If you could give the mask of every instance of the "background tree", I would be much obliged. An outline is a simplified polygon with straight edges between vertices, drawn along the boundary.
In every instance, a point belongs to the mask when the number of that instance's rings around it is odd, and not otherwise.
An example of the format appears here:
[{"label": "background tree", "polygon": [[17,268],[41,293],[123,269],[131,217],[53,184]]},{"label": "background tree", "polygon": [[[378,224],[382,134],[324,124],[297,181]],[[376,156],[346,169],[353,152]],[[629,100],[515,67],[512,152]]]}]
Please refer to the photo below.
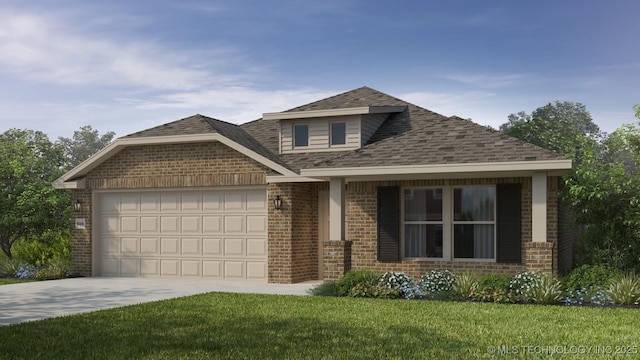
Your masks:
[{"label": "background tree", "polygon": [[69,167],[74,167],[82,162],[109,144],[113,140],[115,133],[110,131],[100,136],[98,130],[93,129],[91,125],[86,125],[75,131],[72,138],[59,137],[57,142],[61,145],[68,160]]},{"label": "background tree", "polygon": [[62,175],[67,163],[63,154],[62,147],[52,143],[44,133],[38,131],[11,129],[0,135],[0,247],[7,257],[12,258],[12,245],[21,239],[41,236],[45,233],[69,228],[69,193],[52,188],[52,182]]},{"label": "background tree", "polygon": [[579,161],[582,153],[586,147],[595,146],[603,135],[584,105],[578,103],[557,101],[536,109],[529,115],[524,112],[508,115],[508,122],[500,126],[500,131],[528,142],[553,151],[572,159]]}]

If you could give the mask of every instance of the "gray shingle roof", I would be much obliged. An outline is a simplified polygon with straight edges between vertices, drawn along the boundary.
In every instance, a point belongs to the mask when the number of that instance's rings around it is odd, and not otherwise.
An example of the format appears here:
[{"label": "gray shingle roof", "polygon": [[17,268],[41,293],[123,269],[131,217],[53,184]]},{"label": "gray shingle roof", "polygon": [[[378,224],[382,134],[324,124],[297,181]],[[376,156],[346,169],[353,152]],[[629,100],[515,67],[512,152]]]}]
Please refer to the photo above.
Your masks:
[{"label": "gray shingle roof", "polygon": [[451,163],[476,163],[545,160],[561,160],[565,158],[552,152],[458,117],[446,117],[367,87],[357,89],[291,109],[286,112],[297,111],[322,110],[371,106],[407,106],[404,112],[391,114],[361,149],[339,152],[300,153],[279,155],[279,120],[259,119],[239,126],[203,116],[197,115],[136,133],[128,136],[155,136],[218,133],[293,171],[298,171],[303,168],[361,167],[369,166],[424,165]]}]

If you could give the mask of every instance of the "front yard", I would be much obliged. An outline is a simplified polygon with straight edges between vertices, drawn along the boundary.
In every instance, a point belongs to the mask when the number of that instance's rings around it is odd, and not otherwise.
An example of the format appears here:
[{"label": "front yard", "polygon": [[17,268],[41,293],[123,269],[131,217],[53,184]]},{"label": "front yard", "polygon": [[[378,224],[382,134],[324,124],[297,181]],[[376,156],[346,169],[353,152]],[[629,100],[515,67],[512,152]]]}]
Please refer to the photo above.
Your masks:
[{"label": "front yard", "polygon": [[640,344],[640,311],[634,309],[492,304],[486,303],[422,301],[282,296],[212,293],[92,313],[0,327],[0,358],[21,359],[101,359],[146,358],[150,359],[203,358],[437,358],[441,359],[492,358],[501,352],[505,358],[546,358],[553,352],[555,357],[584,358],[607,358],[621,352],[631,353],[620,357],[636,358]]}]

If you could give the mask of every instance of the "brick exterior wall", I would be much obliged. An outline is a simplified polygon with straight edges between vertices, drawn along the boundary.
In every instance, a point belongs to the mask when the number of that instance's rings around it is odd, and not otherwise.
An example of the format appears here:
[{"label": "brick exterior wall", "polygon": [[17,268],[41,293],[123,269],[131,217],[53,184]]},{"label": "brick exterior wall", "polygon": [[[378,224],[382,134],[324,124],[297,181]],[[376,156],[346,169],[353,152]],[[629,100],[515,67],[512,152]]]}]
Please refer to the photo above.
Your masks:
[{"label": "brick exterior wall", "polygon": [[[468,270],[478,273],[498,273],[513,274],[533,268],[553,273],[557,273],[557,217],[557,177],[550,177],[548,183],[548,238],[546,243],[532,245],[532,179],[528,177],[516,178],[457,179],[443,180],[410,180],[404,181],[354,182],[348,184],[346,193],[347,239],[352,241],[351,251],[352,255],[351,267],[355,269],[371,269],[379,272],[392,271],[403,271],[413,277],[418,277],[431,269]],[[521,203],[522,223],[522,264],[507,264],[487,262],[467,261],[404,260],[397,262],[377,262],[377,201],[376,190],[378,186],[397,186],[401,187],[430,186],[492,185],[500,183],[522,183]],[[325,275],[325,281],[330,279]]]},{"label": "brick exterior wall", "polygon": [[270,283],[292,283],[318,279],[318,189],[315,183],[281,183],[268,185],[268,197],[271,205],[277,194],[282,198],[282,210],[276,210],[271,206],[269,207],[268,222],[269,232],[268,247],[269,257],[268,270]]},{"label": "brick exterior wall", "polygon": [[199,187],[254,185],[266,184],[266,176],[269,169],[261,164],[220,143],[214,142],[205,143],[154,145],[128,147],[110,158],[87,174],[85,178],[86,189],[72,190],[72,203],[79,199],[83,202],[81,214],[72,214],[73,218],[84,217],[86,221],[86,230],[72,230],[72,259],[75,275],[92,276],[92,221],[91,212],[93,191],[109,189],[133,189]]},{"label": "brick exterior wall", "polygon": [[323,242],[323,281],[333,281],[337,280],[341,277],[348,271],[351,269],[352,259],[352,254],[351,249],[352,245],[352,241],[342,241],[331,240]]}]

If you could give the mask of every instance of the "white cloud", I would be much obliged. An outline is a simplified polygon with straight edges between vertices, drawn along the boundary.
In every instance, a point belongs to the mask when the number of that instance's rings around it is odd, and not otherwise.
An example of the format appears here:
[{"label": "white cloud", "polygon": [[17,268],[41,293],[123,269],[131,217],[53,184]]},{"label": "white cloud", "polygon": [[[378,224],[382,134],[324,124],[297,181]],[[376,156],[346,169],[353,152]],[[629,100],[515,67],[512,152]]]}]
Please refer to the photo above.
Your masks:
[{"label": "white cloud", "polygon": [[[169,51],[159,44],[147,41],[107,39],[68,27],[62,22],[41,15],[1,10],[0,15],[0,64],[4,66],[4,71],[14,76],[19,75],[32,81],[64,85],[116,86],[121,87],[133,86],[155,89],[195,89],[211,83],[224,84],[238,79],[234,76],[218,74],[210,69],[203,69],[191,59],[202,58],[193,53],[183,54],[178,51]],[[228,49],[209,50],[220,54],[232,52]]]},{"label": "white cloud", "polygon": [[529,76],[528,74],[507,74],[501,75],[479,74],[449,74],[447,75],[443,75],[442,78],[460,83],[477,87],[491,89],[507,87],[517,85]]}]

